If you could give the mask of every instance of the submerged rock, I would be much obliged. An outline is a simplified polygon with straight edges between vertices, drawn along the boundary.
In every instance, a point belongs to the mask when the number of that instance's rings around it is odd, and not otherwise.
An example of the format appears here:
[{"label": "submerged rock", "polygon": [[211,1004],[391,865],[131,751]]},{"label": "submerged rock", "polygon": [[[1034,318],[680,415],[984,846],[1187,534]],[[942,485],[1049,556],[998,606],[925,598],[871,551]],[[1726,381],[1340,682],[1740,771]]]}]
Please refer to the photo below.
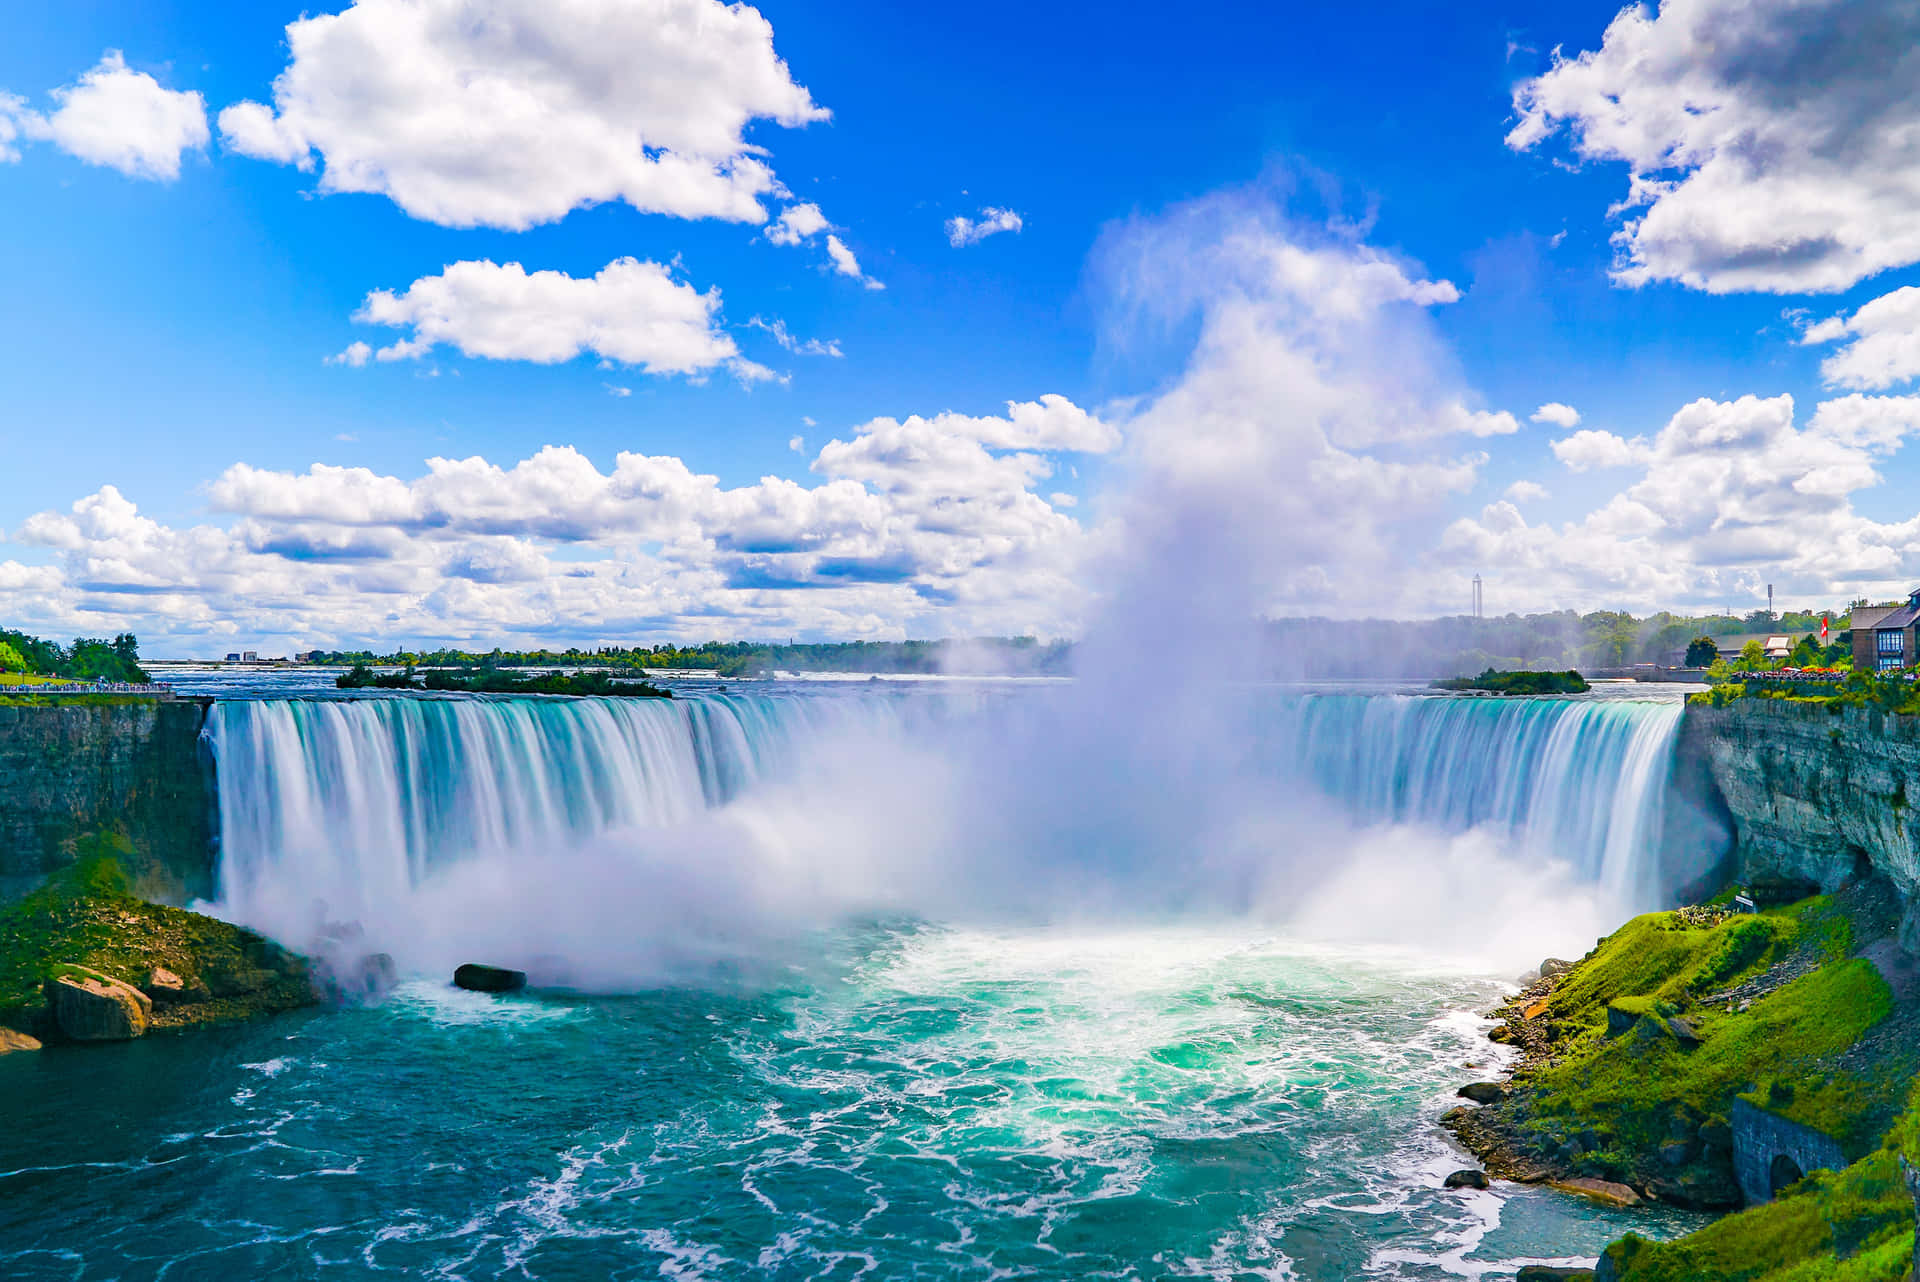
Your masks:
[{"label": "submerged rock", "polygon": [[1490,1182],[1486,1173],[1478,1169],[1462,1169],[1449,1174],[1443,1182],[1443,1187],[1447,1189],[1468,1188],[1482,1190],[1489,1188]]},{"label": "submerged rock", "polygon": [[1507,1088],[1500,1082],[1475,1082],[1464,1085],[1457,1090],[1457,1095],[1478,1104],[1486,1105],[1497,1102],[1505,1096]]},{"label": "submerged rock", "polygon": [[33,1037],[4,1026],[0,1026],[0,1055],[18,1051],[36,1051],[42,1048],[41,1042]]},{"label": "submerged rock", "polygon": [[88,968],[68,965],[46,982],[45,993],[53,1019],[63,1035],[75,1041],[106,1041],[129,1040],[146,1035],[152,1023],[152,1003],[145,993],[128,983]]},{"label": "submerged rock", "polygon": [[466,963],[457,968],[453,978],[454,985],[465,990],[490,993],[500,993],[518,991],[527,985],[527,977],[524,972],[477,963]]},{"label": "submerged rock", "polygon": [[1583,1196],[1603,1205],[1630,1209],[1641,1204],[1642,1199],[1632,1188],[1626,1185],[1594,1178],[1576,1178],[1564,1180],[1551,1181],[1551,1187]]}]

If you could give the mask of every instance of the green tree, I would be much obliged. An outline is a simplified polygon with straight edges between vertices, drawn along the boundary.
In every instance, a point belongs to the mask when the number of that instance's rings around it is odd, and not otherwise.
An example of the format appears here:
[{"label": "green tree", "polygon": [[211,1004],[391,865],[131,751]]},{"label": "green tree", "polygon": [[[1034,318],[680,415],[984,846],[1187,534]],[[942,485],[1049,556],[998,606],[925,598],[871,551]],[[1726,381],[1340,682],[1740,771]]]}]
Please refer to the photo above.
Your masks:
[{"label": "green tree", "polygon": [[0,672],[19,674],[29,671],[26,660],[14,646],[4,640],[0,640]]},{"label": "green tree", "polygon": [[1684,661],[1684,665],[1689,668],[1704,668],[1712,665],[1718,656],[1717,646],[1712,636],[1700,635],[1692,639],[1688,644]]},{"label": "green tree", "polygon": [[1768,664],[1763,645],[1759,640],[1749,640],[1742,646],[1737,666],[1739,670],[1745,672],[1754,672],[1767,670]]}]

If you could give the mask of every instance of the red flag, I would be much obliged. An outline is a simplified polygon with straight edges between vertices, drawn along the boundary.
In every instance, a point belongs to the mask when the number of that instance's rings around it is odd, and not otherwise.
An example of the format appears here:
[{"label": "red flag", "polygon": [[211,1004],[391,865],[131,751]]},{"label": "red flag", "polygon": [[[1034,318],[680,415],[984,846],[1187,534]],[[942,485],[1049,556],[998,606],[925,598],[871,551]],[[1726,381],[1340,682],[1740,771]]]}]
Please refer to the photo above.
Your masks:
[{"label": "red flag", "polygon": [[1829,624],[1827,616],[1823,616],[1819,634],[1820,642],[1823,646],[1829,643]]}]

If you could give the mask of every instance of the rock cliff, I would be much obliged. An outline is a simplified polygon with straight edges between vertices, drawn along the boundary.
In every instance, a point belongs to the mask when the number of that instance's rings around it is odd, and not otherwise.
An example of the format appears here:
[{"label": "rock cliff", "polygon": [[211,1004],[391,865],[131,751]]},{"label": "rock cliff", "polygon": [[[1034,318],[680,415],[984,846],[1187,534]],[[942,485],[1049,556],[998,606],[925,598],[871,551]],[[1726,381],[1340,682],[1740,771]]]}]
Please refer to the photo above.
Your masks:
[{"label": "rock cliff", "polygon": [[1831,709],[1821,704],[1745,697],[1720,708],[1690,704],[1681,731],[1675,780],[1684,791],[1703,770],[1726,807],[1736,830],[1736,857],[1741,878],[1802,878],[1830,890],[1869,873],[1885,879],[1909,906],[1901,943],[1911,952],[1920,946],[1920,917],[1911,906],[1920,901],[1920,820],[1912,802],[1920,802],[1920,718],[1893,715],[1869,706]]},{"label": "rock cliff", "polygon": [[0,901],[19,896],[91,851],[112,851],[124,866],[144,897],[177,903],[212,893],[215,824],[210,762],[199,745],[207,705],[194,700],[50,706],[0,706]]}]

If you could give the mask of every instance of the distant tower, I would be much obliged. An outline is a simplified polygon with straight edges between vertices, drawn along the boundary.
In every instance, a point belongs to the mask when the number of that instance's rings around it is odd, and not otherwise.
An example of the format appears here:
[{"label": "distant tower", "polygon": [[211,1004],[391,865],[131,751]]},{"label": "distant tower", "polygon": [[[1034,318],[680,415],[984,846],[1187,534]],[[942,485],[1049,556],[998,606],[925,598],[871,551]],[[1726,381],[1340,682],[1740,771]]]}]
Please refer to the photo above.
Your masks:
[{"label": "distant tower", "polygon": [[1481,576],[1477,572],[1472,581],[1472,617],[1479,619],[1484,618],[1483,584]]},{"label": "distant tower", "polygon": [[1773,586],[1770,582],[1767,586],[1768,598],[1768,617],[1770,621],[1775,617],[1774,610],[1774,590]]}]

